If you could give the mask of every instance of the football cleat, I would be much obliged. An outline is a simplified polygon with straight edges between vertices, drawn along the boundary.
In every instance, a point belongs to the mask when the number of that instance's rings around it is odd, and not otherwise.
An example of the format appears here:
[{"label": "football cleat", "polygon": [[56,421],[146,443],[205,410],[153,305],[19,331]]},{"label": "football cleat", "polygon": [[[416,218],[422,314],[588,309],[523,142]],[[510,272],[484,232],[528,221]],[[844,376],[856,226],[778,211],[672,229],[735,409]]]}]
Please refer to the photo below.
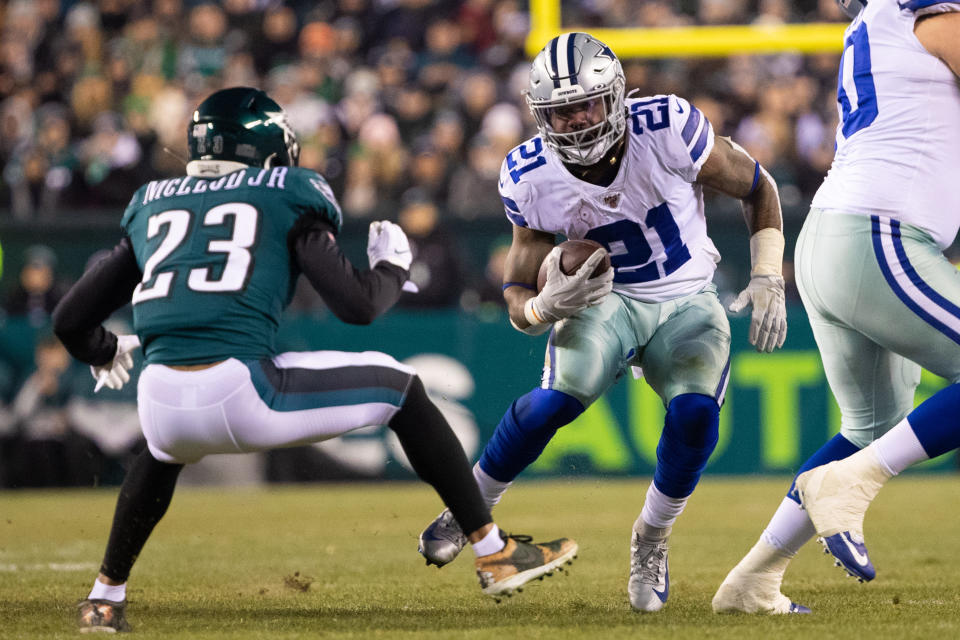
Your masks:
[{"label": "football cleat", "polygon": [[835,461],[800,474],[795,481],[801,501],[826,548],[849,574],[863,581],[872,580],[876,574],[863,539],[863,523],[866,510],[884,483],[890,476],[876,463],[872,449],[864,449],[841,461]]},{"label": "football cleat", "polygon": [[631,605],[635,609],[642,612],[655,612],[660,610],[667,600],[669,592],[669,575],[667,555],[668,547],[665,540],[657,543],[650,543],[643,540],[638,531],[633,531],[631,543],[631,560],[628,593]]},{"label": "football cleat", "polygon": [[817,538],[824,547],[825,553],[831,553],[836,561],[836,566],[844,568],[847,574],[861,582],[869,581],[875,578],[876,572],[864,543],[863,538],[854,532],[845,531],[834,535]]},{"label": "football cleat", "polygon": [[565,538],[543,543],[533,543],[530,536],[505,534],[501,531],[501,537],[505,543],[504,549],[496,553],[476,558],[475,565],[478,578],[483,593],[492,596],[499,602],[500,598],[522,591],[523,585],[536,578],[542,579],[562,570],[564,564],[572,564],[578,551],[578,546],[575,541]]},{"label": "football cleat", "polygon": [[434,564],[440,567],[453,561],[468,542],[465,535],[449,509],[445,509],[420,535],[418,550],[426,559],[427,565]]},{"label": "football cleat", "polygon": [[741,612],[745,613],[790,614],[804,614],[811,613],[811,609],[792,601],[780,592],[781,575],[769,572],[751,572],[743,569],[738,565],[728,574],[713,598],[712,607],[714,612],[719,613]]},{"label": "football cleat", "polygon": [[78,625],[81,633],[91,633],[100,632],[107,633],[128,632],[132,630],[125,617],[125,602],[116,602],[99,599],[87,599],[78,603]]}]

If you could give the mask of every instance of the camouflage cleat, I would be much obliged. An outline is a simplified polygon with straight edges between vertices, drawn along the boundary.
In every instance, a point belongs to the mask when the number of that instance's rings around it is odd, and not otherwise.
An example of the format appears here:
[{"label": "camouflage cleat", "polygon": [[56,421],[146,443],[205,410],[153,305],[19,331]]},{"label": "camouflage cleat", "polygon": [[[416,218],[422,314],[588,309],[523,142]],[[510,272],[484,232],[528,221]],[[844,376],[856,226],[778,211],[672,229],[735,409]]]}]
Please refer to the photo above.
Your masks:
[{"label": "camouflage cleat", "polygon": [[445,509],[420,535],[418,550],[425,558],[427,565],[434,564],[440,567],[454,560],[467,543],[467,538],[449,509]]},{"label": "camouflage cleat", "polygon": [[126,602],[116,602],[99,599],[85,599],[78,604],[78,625],[81,633],[93,633],[100,632],[107,633],[128,632],[132,630],[125,617],[125,608]]},{"label": "camouflage cleat", "polygon": [[554,571],[562,571],[564,563],[571,564],[578,551],[577,542],[565,538],[543,543],[533,543],[530,536],[512,535],[500,533],[505,542],[504,548],[497,553],[476,558],[475,563],[477,574],[483,593],[494,597],[499,601],[500,597],[512,595],[514,591],[520,592],[523,585],[534,579],[552,575]]}]

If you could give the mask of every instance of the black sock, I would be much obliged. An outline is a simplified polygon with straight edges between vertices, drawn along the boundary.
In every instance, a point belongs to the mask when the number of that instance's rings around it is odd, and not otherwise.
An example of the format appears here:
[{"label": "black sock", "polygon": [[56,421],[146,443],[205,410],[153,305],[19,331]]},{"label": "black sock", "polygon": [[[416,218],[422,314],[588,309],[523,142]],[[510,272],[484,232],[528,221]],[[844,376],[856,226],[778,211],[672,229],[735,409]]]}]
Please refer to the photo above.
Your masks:
[{"label": "black sock", "polygon": [[135,459],[127,473],[119,495],[108,544],[100,570],[102,574],[117,582],[126,582],[132,567],[153,529],[166,512],[172,498],[178,475],[184,465],[158,462],[146,448]]},{"label": "black sock", "polygon": [[434,487],[465,533],[470,533],[493,521],[492,517],[481,496],[462,446],[438,408],[430,401],[419,377],[415,376],[410,386],[403,406],[388,425],[397,435],[412,466],[420,478]]}]

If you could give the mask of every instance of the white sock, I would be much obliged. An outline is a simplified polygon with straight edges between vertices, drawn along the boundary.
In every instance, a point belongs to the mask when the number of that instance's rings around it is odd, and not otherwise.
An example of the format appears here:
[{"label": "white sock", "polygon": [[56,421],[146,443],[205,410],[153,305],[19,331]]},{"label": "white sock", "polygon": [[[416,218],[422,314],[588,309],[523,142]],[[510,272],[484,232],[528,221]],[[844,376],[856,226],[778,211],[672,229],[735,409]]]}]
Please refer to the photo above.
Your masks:
[{"label": "white sock", "polygon": [[929,459],[928,456],[906,418],[868,447],[873,449],[878,461],[890,475],[897,475],[914,464]]},{"label": "white sock", "polygon": [[651,482],[646,495],[646,499],[641,512],[641,517],[644,522],[652,527],[659,528],[666,528],[671,527],[685,507],[689,497],[679,498],[673,498],[665,495]]},{"label": "white sock", "polygon": [[98,599],[107,600],[113,602],[121,602],[125,601],[126,587],[126,583],[114,586],[103,583],[97,578],[88,597],[90,599]]},{"label": "white sock", "polygon": [[476,556],[480,557],[493,554],[498,552],[504,548],[505,544],[504,540],[500,536],[500,531],[497,525],[493,524],[491,531],[482,539],[476,543],[472,543],[472,548]]},{"label": "white sock", "polygon": [[481,495],[488,508],[491,508],[499,502],[504,492],[508,489],[512,482],[502,482],[493,478],[483,471],[478,462],[473,468],[473,474],[480,490]]},{"label": "white sock", "polygon": [[805,543],[811,539],[816,533],[815,529],[807,514],[797,502],[785,496],[780,505],[762,534],[760,538],[784,554],[788,557],[793,557]]}]

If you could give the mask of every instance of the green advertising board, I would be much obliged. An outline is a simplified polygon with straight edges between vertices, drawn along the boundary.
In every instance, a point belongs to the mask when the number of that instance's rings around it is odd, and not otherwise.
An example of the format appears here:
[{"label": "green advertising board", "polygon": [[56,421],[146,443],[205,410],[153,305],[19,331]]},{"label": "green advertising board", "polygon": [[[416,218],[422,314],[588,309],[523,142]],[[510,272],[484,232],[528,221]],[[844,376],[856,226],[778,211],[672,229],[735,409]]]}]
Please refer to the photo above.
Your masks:
[{"label": "green advertising board", "polygon": [[[501,312],[486,318],[453,312],[392,312],[369,327],[347,326],[331,318],[298,317],[287,323],[282,331],[283,349],[379,350],[415,365],[433,396],[453,424],[470,457],[475,460],[511,401],[539,384],[546,336],[532,338],[512,329]],[[802,307],[791,306],[789,335],[783,349],[771,354],[757,353],[747,342],[748,318],[731,318],[733,341],[729,384],[720,418],[720,440],[708,468],[712,474],[790,473],[840,428],[839,411],[830,393],[816,347]],[[635,380],[628,371],[605,395],[574,422],[560,430],[526,475],[602,474],[620,476],[652,474],[665,410],[660,400],[643,380]],[[386,429],[372,429],[351,436],[353,443],[335,447],[343,463],[352,450],[374,458],[379,440],[382,460],[376,465],[386,477],[402,477],[410,472],[394,462],[403,455]],[[944,385],[942,379],[925,372],[915,401],[922,401]],[[927,469],[952,469],[956,465],[950,455],[927,463]]]}]

